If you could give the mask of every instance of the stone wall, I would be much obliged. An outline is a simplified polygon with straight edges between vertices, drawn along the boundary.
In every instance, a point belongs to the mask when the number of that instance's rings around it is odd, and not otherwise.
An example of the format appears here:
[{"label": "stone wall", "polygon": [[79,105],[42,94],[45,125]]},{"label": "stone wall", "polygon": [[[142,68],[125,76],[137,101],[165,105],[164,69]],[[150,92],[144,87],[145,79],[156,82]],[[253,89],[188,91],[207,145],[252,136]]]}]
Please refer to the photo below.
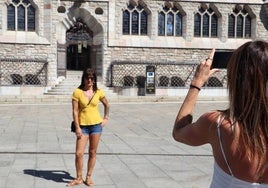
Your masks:
[{"label": "stone wall", "polygon": [[[218,38],[202,38],[193,36],[194,24],[194,14],[200,6],[200,1],[180,1],[179,3],[185,12],[186,14],[183,26],[183,35],[180,37],[167,36],[169,37],[158,36],[158,11],[165,1],[146,1],[147,6],[150,11],[148,27],[148,36],[126,35],[122,35],[122,10],[127,7],[126,2],[122,0],[120,1],[111,1],[109,6],[116,9],[110,15],[111,18],[109,27],[108,46],[104,63],[108,65],[113,61],[156,62],[167,62],[190,63],[197,63],[205,59],[212,48],[223,51],[231,51],[246,42],[251,40],[260,39],[267,40],[268,32],[265,20],[265,15],[267,21],[267,14],[264,10],[262,1],[227,1],[220,1],[212,4],[206,1],[206,6],[213,6],[217,8],[219,17],[218,28]],[[252,38],[228,38],[228,16],[239,3],[247,3],[250,13],[253,17],[252,22]],[[245,4],[239,4],[243,7]]]},{"label": "stone wall", "polygon": [[[57,79],[57,42],[55,33],[54,20],[57,14],[56,9],[58,3],[57,1],[49,0],[44,1],[42,0],[35,0],[32,4],[36,10],[36,32],[10,31],[7,30],[7,6],[5,1],[2,1],[1,4],[0,14],[2,17],[1,22],[0,35],[0,39],[1,47],[0,54],[1,58],[16,59],[37,59],[46,60],[48,63],[48,85],[50,86],[55,84]],[[13,68],[16,69],[16,67]]]},{"label": "stone wall", "polygon": [[[115,20],[112,22],[116,25],[110,28],[109,29],[109,37],[108,41],[110,46],[122,47],[163,48],[199,48],[203,49],[205,48],[232,49],[236,48],[243,43],[249,40],[256,39],[267,39],[268,32],[265,26],[265,11],[263,10],[264,4],[246,4],[251,10],[251,14],[256,17],[253,18],[252,25],[253,25],[252,36],[250,39],[243,39],[239,38],[235,39],[231,38],[228,38],[228,16],[233,10],[238,3],[232,3],[228,4],[224,3],[213,3],[214,8],[215,6],[219,13],[219,29],[217,38],[202,38],[193,36],[194,24],[194,13],[197,11],[201,4],[198,2],[192,2],[184,1],[179,3],[183,9],[185,11],[186,15],[184,19],[183,29],[184,29],[182,37],[166,37],[158,36],[157,32],[158,26],[157,24],[158,20],[158,11],[161,7],[164,1],[147,1],[150,12],[149,19],[148,36],[122,35],[122,9],[126,7],[125,1],[116,1],[115,6],[116,10],[114,15],[109,15]],[[208,6],[213,5],[208,3],[204,3]],[[113,1],[109,2],[112,4]],[[240,5],[243,7],[243,4]]]},{"label": "stone wall", "polygon": [[[219,30],[217,38],[202,38],[193,36],[194,24],[194,14],[198,9],[202,1],[192,0],[178,1],[186,15],[183,20],[183,35],[180,37],[172,37],[158,36],[158,12],[165,1],[151,0],[143,0],[149,12],[148,32],[148,36],[122,35],[122,10],[127,7],[127,0],[98,0],[87,1],[82,3],[69,1],[43,0],[31,0],[36,10],[36,32],[7,31],[7,2],[10,0],[5,0],[0,2],[0,41],[1,47],[0,54],[1,58],[44,59],[48,62],[48,87],[54,86],[57,82],[58,76],[57,72],[58,62],[57,45],[64,46],[66,42],[65,33],[72,25],[77,17],[82,17],[90,28],[94,31],[94,40],[92,46],[92,56],[97,70],[104,81],[109,81],[110,69],[111,63],[115,61],[158,62],[197,63],[206,58],[211,48],[215,48],[219,50],[232,50],[244,43],[250,40],[261,39],[268,40],[268,26],[267,19],[268,15],[267,11],[268,7],[262,0],[219,0],[210,5],[210,1],[204,1],[207,6],[212,6],[217,7],[219,18]],[[234,7],[239,4],[243,6],[245,2],[248,6],[253,17],[252,26],[252,37],[248,39],[239,38],[239,39],[228,38],[228,14],[231,13]],[[59,13],[57,10],[59,6],[64,6],[67,12]],[[103,9],[103,14],[96,14],[97,7]],[[61,53],[61,58],[65,55]]]},{"label": "stone wall", "polygon": [[170,48],[166,49],[160,48],[138,48],[124,47],[126,48],[120,47],[122,48],[118,47],[111,48],[110,46],[110,48],[112,52],[111,59],[114,60],[122,61],[137,62],[161,62],[161,63],[165,62],[192,63],[197,63],[206,58],[209,53],[212,50],[208,49],[178,49]]}]

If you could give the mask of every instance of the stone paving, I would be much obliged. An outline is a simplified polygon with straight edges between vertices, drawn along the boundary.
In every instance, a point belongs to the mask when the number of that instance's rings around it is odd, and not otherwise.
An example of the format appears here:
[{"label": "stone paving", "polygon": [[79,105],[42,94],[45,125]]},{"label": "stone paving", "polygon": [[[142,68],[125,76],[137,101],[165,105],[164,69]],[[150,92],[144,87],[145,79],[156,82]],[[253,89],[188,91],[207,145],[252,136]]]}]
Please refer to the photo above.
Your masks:
[{"label": "stone paving", "polygon": [[[97,160],[93,175],[96,188],[204,188],[209,187],[213,169],[213,159],[210,146],[191,147],[174,141],[171,135],[174,121],[182,101],[176,102],[112,102],[109,122],[104,130],[98,151]],[[75,145],[75,135],[70,132],[71,112],[71,104],[0,104],[0,110],[1,114],[0,129],[0,188],[52,188],[65,187],[66,183],[75,177],[74,155]],[[195,118],[206,111],[214,109],[225,109],[228,103],[224,101],[199,101],[194,112]],[[87,187],[85,184],[74,187]],[[84,160],[85,165],[88,156]]]}]

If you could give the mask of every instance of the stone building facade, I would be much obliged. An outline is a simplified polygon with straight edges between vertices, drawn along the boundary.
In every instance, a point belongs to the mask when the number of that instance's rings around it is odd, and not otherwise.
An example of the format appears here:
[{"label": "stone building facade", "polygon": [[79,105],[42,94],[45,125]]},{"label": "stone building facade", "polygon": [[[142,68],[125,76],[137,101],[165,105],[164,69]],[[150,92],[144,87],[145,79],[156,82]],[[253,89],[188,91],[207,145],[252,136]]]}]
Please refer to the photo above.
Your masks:
[{"label": "stone building facade", "polygon": [[[157,63],[194,64],[207,57],[208,52],[213,48],[223,52],[229,52],[248,41],[257,39],[268,40],[268,2],[264,0],[189,0],[171,1],[149,0],[0,0],[0,43],[1,47],[0,54],[0,94],[42,94],[49,88],[57,84],[60,76],[65,76],[67,70],[81,70],[86,67],[90,66],[96,69],[99,79],[108,86],[112,86],[112,65],[117,62],[149,63]],[[14,84],[14,80],[10,75],[22,74],[20,82]],[[33,81],[37,75],[38,82],[25,84],[25,74]]]}]

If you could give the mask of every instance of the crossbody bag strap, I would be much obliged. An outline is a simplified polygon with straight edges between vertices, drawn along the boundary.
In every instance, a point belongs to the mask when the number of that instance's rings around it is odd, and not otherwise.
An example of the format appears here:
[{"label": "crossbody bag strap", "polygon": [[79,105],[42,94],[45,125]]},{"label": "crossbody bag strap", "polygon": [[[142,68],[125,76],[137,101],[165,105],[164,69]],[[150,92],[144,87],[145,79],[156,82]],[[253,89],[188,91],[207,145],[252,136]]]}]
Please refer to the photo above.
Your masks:
[{"label": "crossbody bag strap", "polygon": [[96,92],[94,92],[93,96],[92,96],[87,105],[88,106],[94,97]]}]

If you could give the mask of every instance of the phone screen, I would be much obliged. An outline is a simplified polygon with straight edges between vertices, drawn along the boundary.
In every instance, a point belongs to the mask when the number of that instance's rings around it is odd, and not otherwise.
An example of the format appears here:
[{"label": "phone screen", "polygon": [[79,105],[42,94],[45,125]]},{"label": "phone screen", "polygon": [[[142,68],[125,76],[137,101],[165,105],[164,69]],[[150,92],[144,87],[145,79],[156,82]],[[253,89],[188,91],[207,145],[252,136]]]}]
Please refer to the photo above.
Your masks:
[{"label": "phone screen", "polygon": [[212,66],[212,68],[226,69],[227,67],[228,62],[232,54],[232,52],[228,52],[216,51],[214,55]]}]

